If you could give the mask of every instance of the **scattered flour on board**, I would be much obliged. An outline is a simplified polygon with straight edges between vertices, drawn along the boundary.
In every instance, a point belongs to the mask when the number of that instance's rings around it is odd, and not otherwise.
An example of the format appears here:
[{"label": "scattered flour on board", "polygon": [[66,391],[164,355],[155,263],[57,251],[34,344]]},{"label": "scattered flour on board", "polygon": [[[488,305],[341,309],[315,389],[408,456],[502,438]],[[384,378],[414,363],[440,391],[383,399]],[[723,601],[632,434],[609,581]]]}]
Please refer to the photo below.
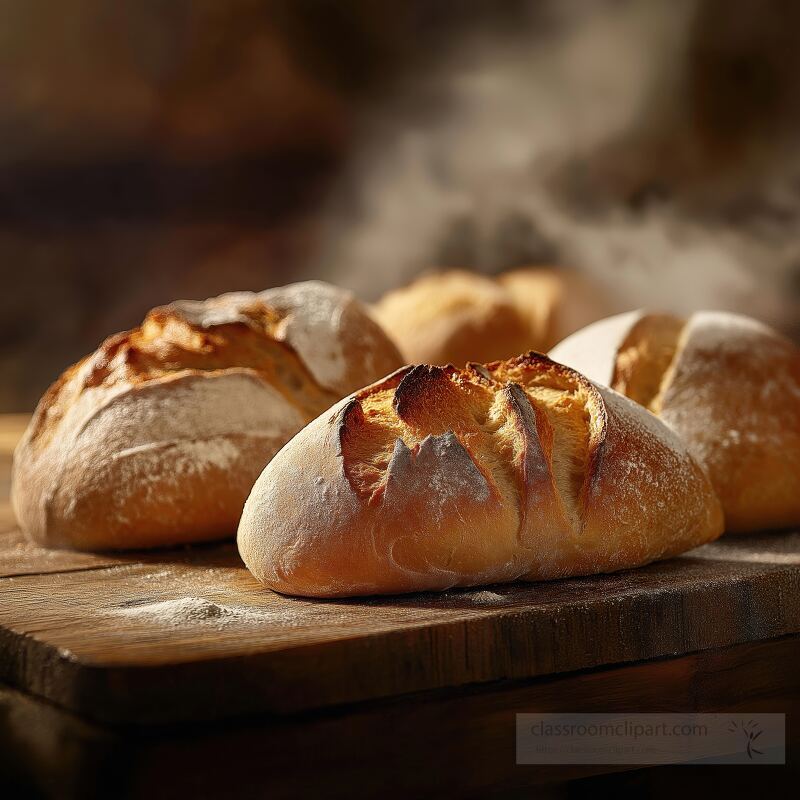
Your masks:
[{"label": "scattered flour on board", "polygon": [[488,590],[472,592],[465,596],[473,602],[479,605],[496,605],[504,603],[506,599],[504,595]]},{"label": "scattered flour on board", "polygon": [[[302,603],[296,608],[289,607],[288,603],[272,609],[230,605],[196,596],[189,596],[168,600],[129,603],[105,611],[108,616],[174,629],[186,628],[197,625],[219,629],[229,626],[268,624],[281,627],[293,627],[310,624],[318,624],[337,618],[338,612],[335,606]],[[447,607],[449,601],[466,601],[476,606],[500,606],[507,602],[506,596],[490,590],[460,591],[454,592],[445,592],[438,595]],[[368,599],[363,605],[370,606]]]},{"label": "scattered flour on board", "polygon": [[192,595],[175,599],[132,602],[107,609],[104,613],[113,617],[139,621],[153,625],[176,629],[197,625],[218,628],[233,626],[267,624],[278,627],[293,627],[330,622],[338,616],[337,608],[331,606],[283,598],[281,602],[272,607],[258,607],[226,604],[203,597]]},{"label": "scattered flour on board", "polygon": [[200,597],[190,596],[176,599],[133,604],[109,610],[112,616],[145,621],[173,628],[181,627],[192,624],[209,624],[214,627],[223,627],[233,623],[257,623],[270,622],[288,624],[297,623],[297,613],[238,606],[229,606]]},{"label": "scattered flour on board", "polygon": [[506,604],[509,599],[507,596],[487,589],[483,590],[479,589],[472,590],[466,589],[455,588],[444,592],[433,594],[434,601],[440,598],[444,607],[462,607],[467,603],[477,606],[498,606]]}]

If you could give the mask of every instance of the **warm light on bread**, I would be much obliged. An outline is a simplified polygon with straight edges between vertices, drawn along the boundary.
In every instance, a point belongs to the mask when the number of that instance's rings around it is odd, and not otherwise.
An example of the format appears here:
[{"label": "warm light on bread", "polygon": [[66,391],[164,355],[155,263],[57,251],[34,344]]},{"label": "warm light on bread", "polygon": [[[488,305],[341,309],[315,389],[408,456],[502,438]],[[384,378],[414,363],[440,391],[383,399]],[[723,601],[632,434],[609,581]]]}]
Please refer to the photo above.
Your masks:
[{"label": "warm light on bread", "polygon": [[291,595],[332,596],[405,592],[508,581],[547,579],[622,569],[668,557],[715,538],[721,531],[721,509],[707,478],[672,432],[638,405],[535,353],[513,359],[459,369],[425,366],[407,367],[344,400],[306,427],[269,464],[256,483],[245,507],[238,533],[238,548],[249,570],[269,587]]},{"label": "warm light on bread", "polygon": [[692,453],[706,468],[725,509],[727,531],[742,532],[800,525],[800,348],[767,326],[743,316],[720,312],[699,312],[687,318],[636,311],[598,322],[566,339],[550,352],[552,357],[623,393],[662,417],[683,439]]},{"label": "warm light on bread", "polygon": [[407,286],[387,293],[374,307],[375,316],[396,342],[409,362],[418,363],[462,365],[470,360],[483,363],[496,359],[510,357],[531,349],[543,352],[569,333],[613,310],[604,294],[585,277],[571,270],[540,267],[511,270],[494,278],[463,270],[449,270],[420,277]]},{"label": "warm light on bread", "polygon": [[322,283],[311,282],[255,293],[234,293],[204,301],[181,301],[152,310],[139,328],[108,338],[97,351],[66,371],[45,394],[14,457],[12,496],[19,523],[30,537],[44,545],[94,549],[158,546],[232,536],[248,491],[268,460],[302,426],[347,393],[400,365],[400,354],[351,294]]}]

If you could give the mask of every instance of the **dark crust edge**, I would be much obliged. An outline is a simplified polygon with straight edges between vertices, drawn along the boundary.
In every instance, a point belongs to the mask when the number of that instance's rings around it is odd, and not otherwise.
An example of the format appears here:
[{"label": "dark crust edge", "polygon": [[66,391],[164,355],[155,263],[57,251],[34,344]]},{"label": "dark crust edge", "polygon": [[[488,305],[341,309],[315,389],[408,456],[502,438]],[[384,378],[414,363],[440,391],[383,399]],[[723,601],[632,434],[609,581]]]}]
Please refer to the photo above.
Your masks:
[{"label": "dark crust edge", "polygon": [[354,393],[353,397],[360,401],[377,392],[394,389],[400,384],[405,376],[416,367],[413,365],[407,365],[399,368],[386,376]]},{"label": "dark crust edge", "polygon": [[358,491],[351,481],[345,466],[344,451],[347,437],[356,427],[364,421],[364,414],[361,402],[372,394],[379,391],[395,389],[409,372],[414,369],[413,365],[408,365],[398,369],[376,382],[367,386],[351,395],[337,411],[329,417],[328,421],[331,439],[335,454],[339,461],[342,474],[352,489]]},{"label": "dark crust edge", "polygon": [[336,456],[342,459],[342,466],[344,469],[344,449],[346,445],[346,439],[349,434],[353,432],[355,427],[361,424],[364,420],[364,414],[362,406],[357,398],[353,397],[346,402],[344,406],[333,415],[330,420],[336,448]]},{"label": "dark crust edge", "polygon": [[401,420],[406,421],[409,412],[416,402],[425,397],[427,392],[439,387],[450,388],[451,384],[450,377],[459,371],[450,365],[445,367],[426,365],[416,365],[405,374],[395,390],[392,402],[393,409]]}]

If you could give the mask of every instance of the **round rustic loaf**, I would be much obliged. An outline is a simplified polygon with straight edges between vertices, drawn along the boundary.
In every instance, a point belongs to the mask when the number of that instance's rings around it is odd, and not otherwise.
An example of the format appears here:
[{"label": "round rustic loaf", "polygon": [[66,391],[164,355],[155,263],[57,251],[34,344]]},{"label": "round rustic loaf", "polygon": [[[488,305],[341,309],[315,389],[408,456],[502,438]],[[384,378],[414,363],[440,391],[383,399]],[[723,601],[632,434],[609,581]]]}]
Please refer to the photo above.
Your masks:
[{"label": "round rustic loaf", "polygon": [[678,433],[697,460],[706,468],[724,508],[727,532],[738,532],[782,528],[800,524],[800,350],[791,341],[761,323],[744,316],[722,312],[698,312],[685,319],[671,315],[634,311],[598,322],[567,338],[550,352],[552,358],[584,372],[590,378],[618,390],[659,416]]},{"label": "round rustic loaf", "polygon": [[161,546],[232,536],[249,490],[266,463],[293,434],[341,397],[401,365],[399,352],[351,294],[320,282],[307,282],[256,293],[234,293],[204,301],[180,301],[152,310],[139,328],[107,338],[98,350],[65,372],[43,397],[14,456],[12,498],[20,526],[33,540],[46,546],[97,549]]},{"label": "round rustic loaf", "polygon": [[247,567],[267,587],[289,594],[321,597],[411,592],[518,580],[540,580],[618,570],[669,557],[715,538],[722,530],[722,510],[706,476],[668,427],[635,403],[538,354],[530,353],[511,360],[457,369],[425,366],[407,367],[340,402],[301,431],[266,467],[247,500],[238,531],[238,548]]},{"label": "round rustic loaf", "polygon": [[485,362],[516,355],[527,350],[546,350],[569,333],[613,310],[597,287],[591,286],[585,277],[573,271],[548,268],[526,268],[507,272],[495,278],[461,270],[452,270],[423,276],[407,286],[388,293],[374,306],[375,316],[397,343],[407,360],[412,363],[464,365],[467,361]]}]

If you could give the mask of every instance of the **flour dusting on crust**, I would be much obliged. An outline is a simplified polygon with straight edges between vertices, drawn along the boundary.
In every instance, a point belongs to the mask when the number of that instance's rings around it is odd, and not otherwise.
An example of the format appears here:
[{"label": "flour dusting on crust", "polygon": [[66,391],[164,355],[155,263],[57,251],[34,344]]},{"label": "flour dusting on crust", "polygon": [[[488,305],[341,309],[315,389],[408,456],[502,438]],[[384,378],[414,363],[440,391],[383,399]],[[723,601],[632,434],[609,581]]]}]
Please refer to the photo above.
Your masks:
[{"label": "flour dusting on crust", "polygon": [[[249,370],[181,375],[132,387],[118,384],[111,387],[95,387],[84,390],[66,412],[45,450],[20,445],[14,469],[25,469],[29,480],[21,500],[18,495],[15,504],[25,503],[30,526],[44,531],[57,503],[66,523],[80,512],[77,501],[81,492],[90,490],[97,475],[111,470],[115,476],[110,499],[108,529],[148,515],[145,507],[131,507],[131,497],[139,504],[155,503],[162,511],[172,497],[178,503],[181,493],[179,487],[211,470],[217,475],[233,468],[257,473],[291,435],[301,428],[306,420],[280,393]],[[82,475],[80,487],[64,481],[67,472]]]},{"label": "flour dusting on crust", "polygon": [[396,506],[406,503],[414,503],[422,506],[437,520],[442,520],[447,510],[466,496],[479,503],[487,502],[492,494],[486,479],[454,433],[450,431],[440,436],[427,436],[414,451],[410,450],[401,439],[397,439],[392,458],[387,468],[386,488],[384,494],[384,503]]},{"label": "flour dusting on crust", "polygon": [[[698,490],[699,471],[676,434],[651,413],[627,398],[602,386],[600,390],[607,407],[618,419],[607,439],[609,457],[617,462],[617,477],[612,486],[598,492],[595,501],[603,505],[608,519],[613,521],[614,529],[635,535],[637,530],[643,531],[665,519],[670,520],[659,546],[663,552],[669,552],[707,512],[708,502],[705,493]],[[626,437],[637,443],[633,448],[615,433],[621,426],[626,432]]]},{"label": "flour dusting on crust", "polygon": [[662,418],[685,438],[696,457],[704,464],[714,463],[722,451],[742,448],[742,452],[753,452],[759,448],[779,451],[786,448],[791,429],[783,409],[788,397],[796,406],[800,406],[800,386],[796,372],[774,366],[776,356],[789,349],[794,347],[762,323],[736,314],[717,312],[703,312],[691,316],[688,327],[685,346],[678,358],[671,382],[664,396]]},{"label": "flour dusting on crust", "polygon": [[221,471],[240,465],[243,441],[261,440],[262,462],[256,466],[256,471],[263,467],[284,441],[303,426],[305,419],[280,393],[254,375],[243,371],[226,373],[215,377],[195,376],[173,379],[172,384],[145,385],[135,391],[116,396],[76,431],[73,458],[87,446],[93,449],[102,441],[106,453],[121,469],[121,478],[114,499],[119,514],[123,515],[130,495],[143,492],[146,499],[154,492],[165,498],[164,485],[178,486],[180,482],[211,469]]},{"label": "flour dusting on crust", "polygon": [[165,307],[166,311],[171,311],[182,317],[193,326],[208,329],[218,326],[238,323],[253,326],[253,318],[245,313],[245,309],[259,302],[259,296],[253,292],[242,291],[227,293],[214,298],[200,301],[190,300],[182,300],[176,301]]},{"label": "flour dusting on crust", "polygon": [[[343,343],[342,321],[345,307],[355,299],[351,293],[317,281],[308,281],[263,291],[259,297],[285,315],[274,332],[278,338],[292,346],[321,385],[332,390],[340,390],[347,371],[347,363]],[[364,353],[370,353],[371,348],[366,347]],[[354,387],[346,387],[343,393]]]}]

